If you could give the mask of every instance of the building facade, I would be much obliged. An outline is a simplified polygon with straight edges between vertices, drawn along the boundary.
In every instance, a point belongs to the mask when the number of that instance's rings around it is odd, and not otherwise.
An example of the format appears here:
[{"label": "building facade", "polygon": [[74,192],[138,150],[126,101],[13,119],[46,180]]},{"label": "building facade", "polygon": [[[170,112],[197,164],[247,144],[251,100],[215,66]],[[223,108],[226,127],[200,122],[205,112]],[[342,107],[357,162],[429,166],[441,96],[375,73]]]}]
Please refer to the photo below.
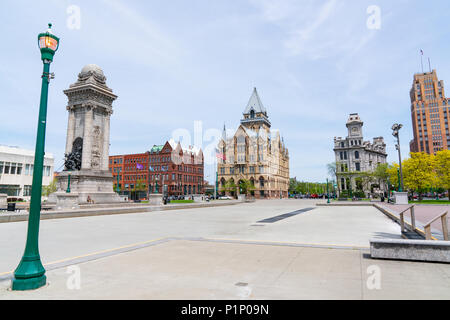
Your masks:
[{"label": "building facade", "polygon": [[[271,125],[267,113],[255,88],[245,110],[240,125],[233,136],[228,137],[225,128],[218,146],[218,174],[219,194],[232,196],[236,196],[241,193],[246,193],[260,199],[267,198],[287,198],[289,186],[289,153],[278,130],[271,132]],[[244,191],[241,186],[246,182],[250,182],[251,187]]]},{"label": "building facade", "polygon": [[334,147],[338,188],[339,192],[348,191],[362,191],[368,193],[385,190],[384,184],[379,185],[377,181],[364,181],[364,173],[372,172],[381,164],[385,164],[387,161],[386,145],[382,136],[374,138],[372,143],[368,141],[364,141],[362,128],[364,124],[357,113],[350,115],[346,125],[348,130],[348,134],[346,138],[338,137],[334,137]]},{"label": "building facade", "polygon": [[[14,147],[2,146],[0,144],[0,194],[6,194],[11,197],[18,197],[28,201],[31,196],[31,192],[34,162],[34,151]],[[43,186],[47,186],[51,184],[54,174],[54,156],[50,153],[46,152],[44,157],[43,180]]]},{"label": "building facade", "polygon": [[183,149],[180,144],[171,139],[163,145],[154,145],[151,150],[144,153],[136,154],[109,156],[109,167],[114,179],[114,187],[116,191],[120,190],[122,194],[129,195],[130,197],[139,199],[146,198],[148,193],[161,193],[165,190],[168,195],[192,195],[204,193],[204,160],[202,150],[194,147]]},{"label": "building facade", "polygon": [[439,151],[450,149],[450,134],[448,124],[448,119],[450,115],[450,99],[446,98],[444,88],[444,82],[438,79],[436,69],[431,72],[415,74],[411,91],[410,90],[411,106],[411,113],[414,138],[410,143],[410,152],[424,152],[430,154],[434,154]]}]

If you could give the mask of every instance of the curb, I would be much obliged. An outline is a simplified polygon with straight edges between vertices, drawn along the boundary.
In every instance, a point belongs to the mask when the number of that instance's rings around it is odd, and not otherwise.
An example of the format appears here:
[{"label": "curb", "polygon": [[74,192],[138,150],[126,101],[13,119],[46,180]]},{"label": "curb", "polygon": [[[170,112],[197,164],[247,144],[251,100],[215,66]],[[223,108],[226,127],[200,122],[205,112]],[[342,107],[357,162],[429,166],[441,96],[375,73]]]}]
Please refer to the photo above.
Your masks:
[{"label": "curb", "polygon": [[[56,211],[50,212],[46,211],[42,211],[40,220],[71,218],[94,216],[113,215],[118,214],[141,213],[187,209],[206,208],[228,206],[246,202],[236,202],[199,204],[163,206],[146,206],[136,207],[114,208],[83,209],[67,211]],[[19,222],[28,221],[28,213],[24,214],[6,215],[4,216],[0,215],[0,223]]]}]

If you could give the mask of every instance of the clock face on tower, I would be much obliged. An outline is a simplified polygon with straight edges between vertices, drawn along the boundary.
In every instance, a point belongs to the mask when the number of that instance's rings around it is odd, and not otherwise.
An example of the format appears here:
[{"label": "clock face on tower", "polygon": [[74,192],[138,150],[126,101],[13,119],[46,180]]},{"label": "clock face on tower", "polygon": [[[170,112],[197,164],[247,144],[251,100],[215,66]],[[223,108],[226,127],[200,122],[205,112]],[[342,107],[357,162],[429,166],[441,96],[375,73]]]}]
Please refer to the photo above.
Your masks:
[{"label": "clock face on tower", "polygon": [[358,135],[358,128],[357,127],[353,127],[352,130],[352,134],[356,135],[357,133]]}]

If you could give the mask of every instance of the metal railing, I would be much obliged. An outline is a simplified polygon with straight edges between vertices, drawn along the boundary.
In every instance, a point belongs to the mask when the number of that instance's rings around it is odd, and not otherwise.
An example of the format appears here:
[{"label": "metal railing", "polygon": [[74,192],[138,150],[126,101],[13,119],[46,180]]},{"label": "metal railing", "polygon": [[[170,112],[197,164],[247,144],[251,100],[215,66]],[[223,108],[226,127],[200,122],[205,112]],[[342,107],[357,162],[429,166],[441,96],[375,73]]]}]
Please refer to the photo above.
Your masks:
[{"label": "metal railing", "polygon": [[414,209],[415,205],[413,205],[403,210],[405,211],[400,212],[400,218],[401,232],[407,231],[407,229],[405,227],[404,215],[409,209],[410,211],[411,217],[411,221],[412,231],[416,231],[415,214]]},{"label": "metal railing", "polygon": [[445,211],[427,223],[424,227],[426,235],[426,240],[432,240],[431,225],[433,223],[439,219],[440,218],[441,219],[443,235],[445,241],[449,241],[448,224],[447,217],[448,211]]}]

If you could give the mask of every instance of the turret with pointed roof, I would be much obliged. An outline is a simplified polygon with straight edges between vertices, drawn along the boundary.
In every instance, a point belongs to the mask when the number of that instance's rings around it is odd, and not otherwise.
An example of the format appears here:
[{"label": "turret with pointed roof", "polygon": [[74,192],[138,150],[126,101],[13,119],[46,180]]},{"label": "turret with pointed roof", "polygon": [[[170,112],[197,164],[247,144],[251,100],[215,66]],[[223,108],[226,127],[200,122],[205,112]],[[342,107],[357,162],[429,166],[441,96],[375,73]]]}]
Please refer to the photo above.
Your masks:
[{"label": "turret with pointed roof", "polygon": [[268,129],[272,126],[268,118],[267,111],[261,101],[256,88],[254,88],[253,92],[250,98],[246,108],[243,113],[244,117],[241,121],[242,125],[253,130],[258,129],[262,126]]}]

